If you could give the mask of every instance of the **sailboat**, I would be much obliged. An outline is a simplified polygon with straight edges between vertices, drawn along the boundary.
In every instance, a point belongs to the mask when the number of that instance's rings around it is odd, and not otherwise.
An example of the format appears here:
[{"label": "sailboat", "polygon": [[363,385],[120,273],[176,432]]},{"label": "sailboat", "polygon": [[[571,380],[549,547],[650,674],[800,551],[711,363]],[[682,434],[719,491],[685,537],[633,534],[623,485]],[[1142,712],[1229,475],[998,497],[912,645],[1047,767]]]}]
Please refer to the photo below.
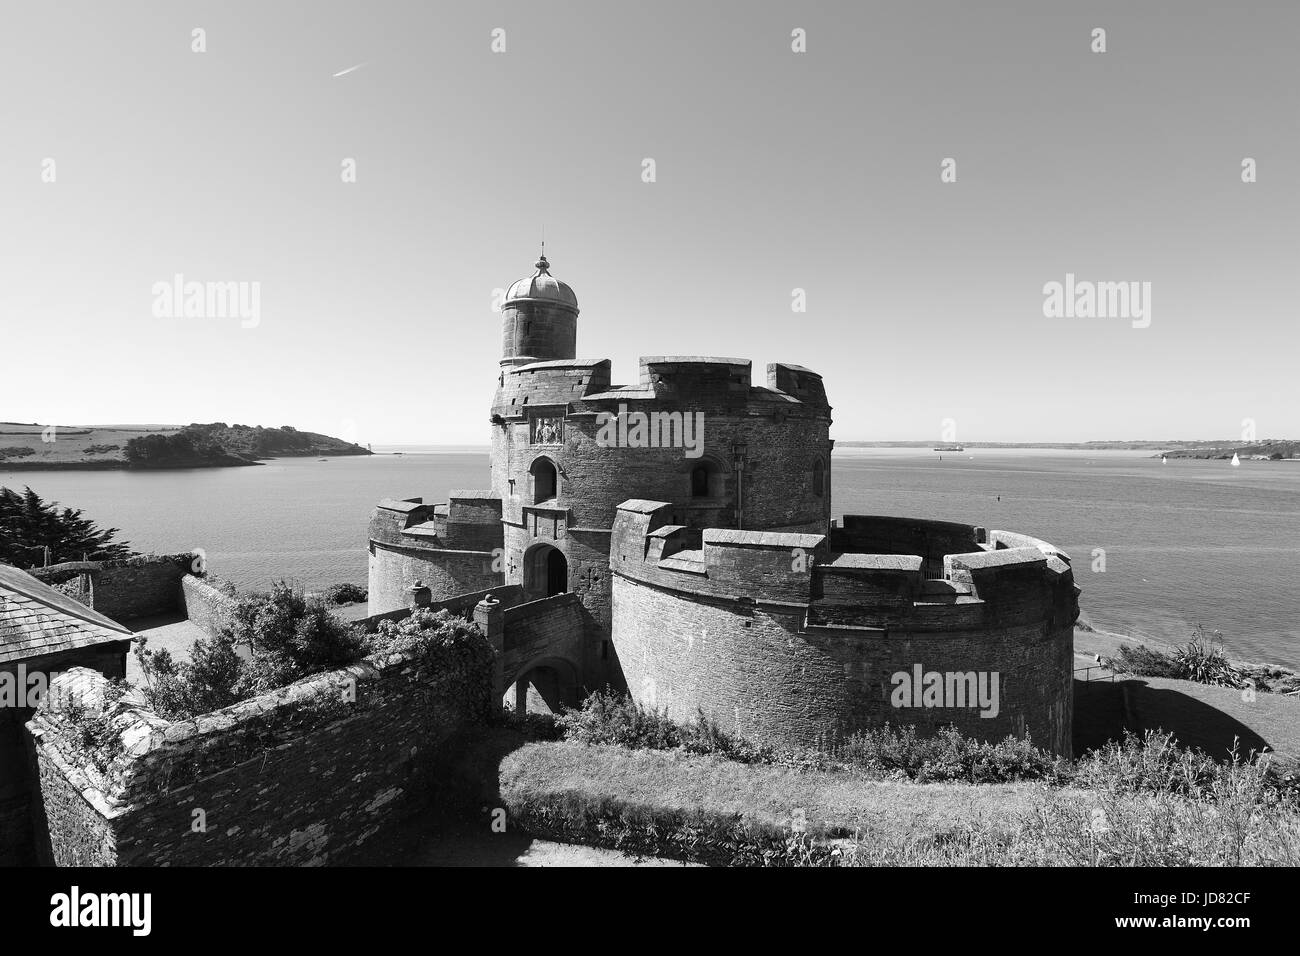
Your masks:
[{"label": "sailboat", "polygon": [[1239,455],[1235,452],[1230,464],[1234,467],[1240,467],[1240,462]]},{"label": "sailboat", "polygon": [[1167,464],[1167,456],[1162,455],[1162,464]]}]

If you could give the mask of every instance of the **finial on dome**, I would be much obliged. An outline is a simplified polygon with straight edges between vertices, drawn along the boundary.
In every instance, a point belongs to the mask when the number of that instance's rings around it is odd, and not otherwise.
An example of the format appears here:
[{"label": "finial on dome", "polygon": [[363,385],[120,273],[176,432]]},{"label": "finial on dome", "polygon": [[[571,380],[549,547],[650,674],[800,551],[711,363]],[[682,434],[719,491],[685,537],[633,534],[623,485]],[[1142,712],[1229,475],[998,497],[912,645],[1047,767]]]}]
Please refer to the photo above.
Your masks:
[{"label": "finial on dome", "polygon": [[534,264],[539,273],[549,274],[549,263],[545,255],[545,242],[543,238],[541,245],[541,254],[539,260]]}]

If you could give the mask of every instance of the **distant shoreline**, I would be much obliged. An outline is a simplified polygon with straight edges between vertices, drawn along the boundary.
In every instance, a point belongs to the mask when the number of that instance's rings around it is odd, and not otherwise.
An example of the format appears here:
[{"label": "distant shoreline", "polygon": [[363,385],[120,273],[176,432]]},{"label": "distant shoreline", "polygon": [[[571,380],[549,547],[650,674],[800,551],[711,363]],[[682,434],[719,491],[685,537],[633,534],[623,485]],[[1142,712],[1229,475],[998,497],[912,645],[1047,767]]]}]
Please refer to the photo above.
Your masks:
[{"label": "distant shoreline", "polygon": [[149,431],[146,426],[122,427],[42,425],[38,423],[0,422],[0,471],[76,470],[81,471],[117,470],[142,471],[242,467],[281,457],[333,457],[370,455],[372,451],[353,442],[318,433],[301,431],[288,425],[270,428],[218,422]]},{"label": "distant shoreline", "polygon": [[[1171,454],[1205,453],[1238,450],[1269,445],[1288,445],[1300,443],[1286,440],[1277,440],[1270,442],[1246,443],[1223,440],[1165,441],[1134,440],[1130,441],[1048,442],[960,442],[964,449],[980,448],[991,449],[1034,449],[1100,451],[1108,450],[1125,451],[1165,451]],[[865,447],[930,449],[939,444],[954,444],[950,442],[922,441],[850,441],[836,440],[835,447]]]}]

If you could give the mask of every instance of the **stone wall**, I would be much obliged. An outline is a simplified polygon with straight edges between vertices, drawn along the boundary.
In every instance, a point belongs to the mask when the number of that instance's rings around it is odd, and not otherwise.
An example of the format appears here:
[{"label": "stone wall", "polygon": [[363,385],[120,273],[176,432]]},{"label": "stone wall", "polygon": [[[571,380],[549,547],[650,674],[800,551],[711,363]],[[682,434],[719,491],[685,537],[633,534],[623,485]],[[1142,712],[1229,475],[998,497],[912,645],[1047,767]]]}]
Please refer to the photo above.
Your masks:
[{"label": "stone wall", "polygon": [[429,588],[435,600],[493,587],[503,582],[503,575],[493,564],[499,565],[500,555],[487,552],[414,547],[372,540],[369,545],[368,590],[369,609],[377,614],[410,606],[412,588],[417,580]]},{"label": "stone wall", "polygon": [[[411,651],[367,660],[189,721],[171,723],[148,711],[140,700],[124,699],[111,718],[125,748],[101,773],[65,742],[62,714],[42,708],[29,723],[47,825],[43,854],[55,865],[126,866],[191,865],[312,865],[344,861],[386,824],[428,805],[435,753],[457,730],[485,721],[491,711],[491,658],[480,655],[461,667]],[[100,679],[90,671],[75,671],[59,679],[84,692]]]},{"label": "stone wall", "polygon": [[89,577],[91,585],[89,605],[101,613],[119,622],[149,616],[174,612],[180,599],[180,579],[191,571],[197,559],[192,552],[168,555],[152,555],[106,561],[70,562],[30,571],[34,576],[50,584],[58,584],[85,574]]},{"label": "stone wall", "polygon": [[[486,589],[461,594],[451,598],[430,602],[426,607],[430,611],[446,610],[457,616],[473,621],[475,608],[480,601],[489,596],[493,597],[502,609],[508,608],[522,602],[522,589],[517,586],[497,586]],[[371,615],[355,622],[369,633],[375,632],[382,621],[400,621],[411,615],[413,608],[407,607]]]},{"label": "stone wall", "polygon": [[207,580],[191,575],[186,575],[180,581],[181,608],[190,620],[209,636],[215,636],[224,628],[233,628],[233,614],[237,599],[221,591]]}]

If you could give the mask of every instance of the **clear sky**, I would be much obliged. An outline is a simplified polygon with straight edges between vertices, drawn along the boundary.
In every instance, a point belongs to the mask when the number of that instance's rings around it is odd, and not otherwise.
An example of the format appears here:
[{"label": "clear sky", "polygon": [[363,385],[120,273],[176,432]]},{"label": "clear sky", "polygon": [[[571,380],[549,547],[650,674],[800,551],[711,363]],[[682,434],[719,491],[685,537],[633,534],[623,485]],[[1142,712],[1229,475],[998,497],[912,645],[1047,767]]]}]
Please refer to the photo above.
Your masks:
[{"label": "clear sky", "polygon": [[[768,362],[792,361],[824,374],[839,440],[936,440],[947,417],[964,441],[1233,437],[1250,417],[1263,437],[1300,437],[1300,348],[1296,288],[1300,247],[1300,3],[1283,3],[655,2],[170,2],[9,2],[0,31],[0,324],[0,419],[60,424],[215,421],[294,426],[379,443],[485,443],[501,335],[492,291],[531,271],[543,225],[553,274],[573,285],[580,303],[578,357],[613,359],[615,383],[633,382],[643,353],[749,357],[760,385]],[[1045,318],[1043,286],[1072,272],[1081,280],[1151,282],[1150,327],[1119,318]],[[188,280],[260,282],[260,320],[155,316],[153,286],[180,273]],[[1256,159],[1258,182],[1241,182],[1242,158]],[[944,158],[956,159],[957,182],[939,181]],[[1091,52],[1093,27],[1106,29],[1106,53]],[[193,28],[205,29],[207,53],[191,52]],[[806,53],[791,52],[793,29],[806,30]],[[806,313],[791,311],[794,288],[806,290]],[[341,181],[344,159],[356,160],[356,183]],[[505,53],[492,53],[493,29],[505,29]],[[642,182],[644,158],[655,160],[656,182]]]}]

